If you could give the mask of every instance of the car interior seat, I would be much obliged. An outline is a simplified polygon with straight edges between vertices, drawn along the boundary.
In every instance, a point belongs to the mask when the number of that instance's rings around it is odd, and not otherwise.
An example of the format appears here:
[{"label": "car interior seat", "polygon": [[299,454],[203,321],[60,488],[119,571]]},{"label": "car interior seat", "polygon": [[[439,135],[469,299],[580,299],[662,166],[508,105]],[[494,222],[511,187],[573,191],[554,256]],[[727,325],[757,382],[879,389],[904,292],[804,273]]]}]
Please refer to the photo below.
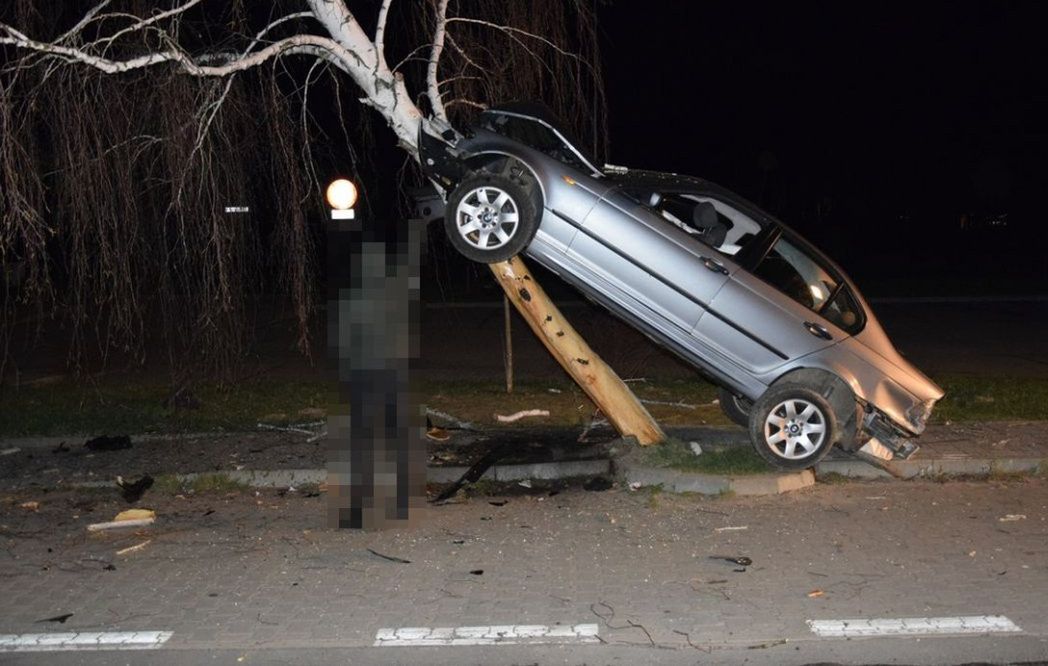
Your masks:
[{"label": "car interior seat", "polygon": [[700,239],[713,247],[719,247],[726,239],[728,228],[719,218],[718,214],[713,204],[707,201],[700,201],[694,206],[692,218],[694,227],[698,230]]}]

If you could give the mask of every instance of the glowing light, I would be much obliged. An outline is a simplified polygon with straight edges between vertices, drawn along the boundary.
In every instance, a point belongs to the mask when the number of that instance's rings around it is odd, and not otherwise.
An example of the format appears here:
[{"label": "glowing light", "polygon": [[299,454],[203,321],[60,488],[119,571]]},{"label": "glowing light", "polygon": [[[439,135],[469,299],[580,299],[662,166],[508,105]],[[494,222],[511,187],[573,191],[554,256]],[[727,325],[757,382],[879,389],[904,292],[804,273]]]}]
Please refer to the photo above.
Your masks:
[{"label": "glowing light", "polygon": [[326,194],[326,199],[331,208],[338,210],[351,210],[357,201],[358,193],[356,186],[350,181],[346,179],[336,179],[327,187]]}]

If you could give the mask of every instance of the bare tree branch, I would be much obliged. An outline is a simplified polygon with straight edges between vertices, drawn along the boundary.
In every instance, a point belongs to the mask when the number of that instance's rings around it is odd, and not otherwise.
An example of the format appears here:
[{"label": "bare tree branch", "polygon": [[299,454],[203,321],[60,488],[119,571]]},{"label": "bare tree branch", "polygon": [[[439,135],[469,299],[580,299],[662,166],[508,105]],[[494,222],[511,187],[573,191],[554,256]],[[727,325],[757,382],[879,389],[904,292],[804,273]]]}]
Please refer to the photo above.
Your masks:
[{"label": "bare tree branch", "polygon": [[378,16],[377,23],[375,41],[375,46],[377,54],[377,61],[380,66],[388,67],[385,54],[385,34],[389,11],[393,0],[383,0]]},{"label": "bare tree branch", "polygon": [[447,115],[442,101],[438,83],[438,71],[441,54],[443,50],[448,20],[446,15],[448,6],[448,0],[438,0],[436,8],[436,19],[433,42],[427,70],[427,93],[434,116],[443,121],[447,122]]}]

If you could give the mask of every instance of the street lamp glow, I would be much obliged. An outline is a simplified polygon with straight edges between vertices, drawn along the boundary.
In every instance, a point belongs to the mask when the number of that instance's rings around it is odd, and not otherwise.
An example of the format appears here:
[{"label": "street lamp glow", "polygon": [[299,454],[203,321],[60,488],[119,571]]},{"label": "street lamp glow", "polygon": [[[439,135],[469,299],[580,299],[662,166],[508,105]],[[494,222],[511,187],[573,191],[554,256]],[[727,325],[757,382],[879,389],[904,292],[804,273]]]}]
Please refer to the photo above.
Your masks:
[{"label": "street lamp glow", "polygon": [[344,211],[351,210],[357,201],[358,194],[356,186],[350,181],[346,179],[335,179],[328,187],[326,191],[326,199],[331,208],[335,210]]}]

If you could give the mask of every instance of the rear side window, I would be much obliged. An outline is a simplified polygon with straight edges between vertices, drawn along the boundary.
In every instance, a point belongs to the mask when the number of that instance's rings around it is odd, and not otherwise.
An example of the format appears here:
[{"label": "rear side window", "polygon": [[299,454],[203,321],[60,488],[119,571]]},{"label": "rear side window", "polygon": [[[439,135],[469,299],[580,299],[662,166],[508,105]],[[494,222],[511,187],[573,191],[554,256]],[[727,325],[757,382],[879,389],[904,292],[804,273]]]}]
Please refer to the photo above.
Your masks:
[{"label": "rear side window", "polygon": [[780,237],[752,272],[795,301],[816,312],[849,333],[858,333],[864,323],[861,311],[846,284],[842,284],[839,278],[819,260],[785,237]]}]

